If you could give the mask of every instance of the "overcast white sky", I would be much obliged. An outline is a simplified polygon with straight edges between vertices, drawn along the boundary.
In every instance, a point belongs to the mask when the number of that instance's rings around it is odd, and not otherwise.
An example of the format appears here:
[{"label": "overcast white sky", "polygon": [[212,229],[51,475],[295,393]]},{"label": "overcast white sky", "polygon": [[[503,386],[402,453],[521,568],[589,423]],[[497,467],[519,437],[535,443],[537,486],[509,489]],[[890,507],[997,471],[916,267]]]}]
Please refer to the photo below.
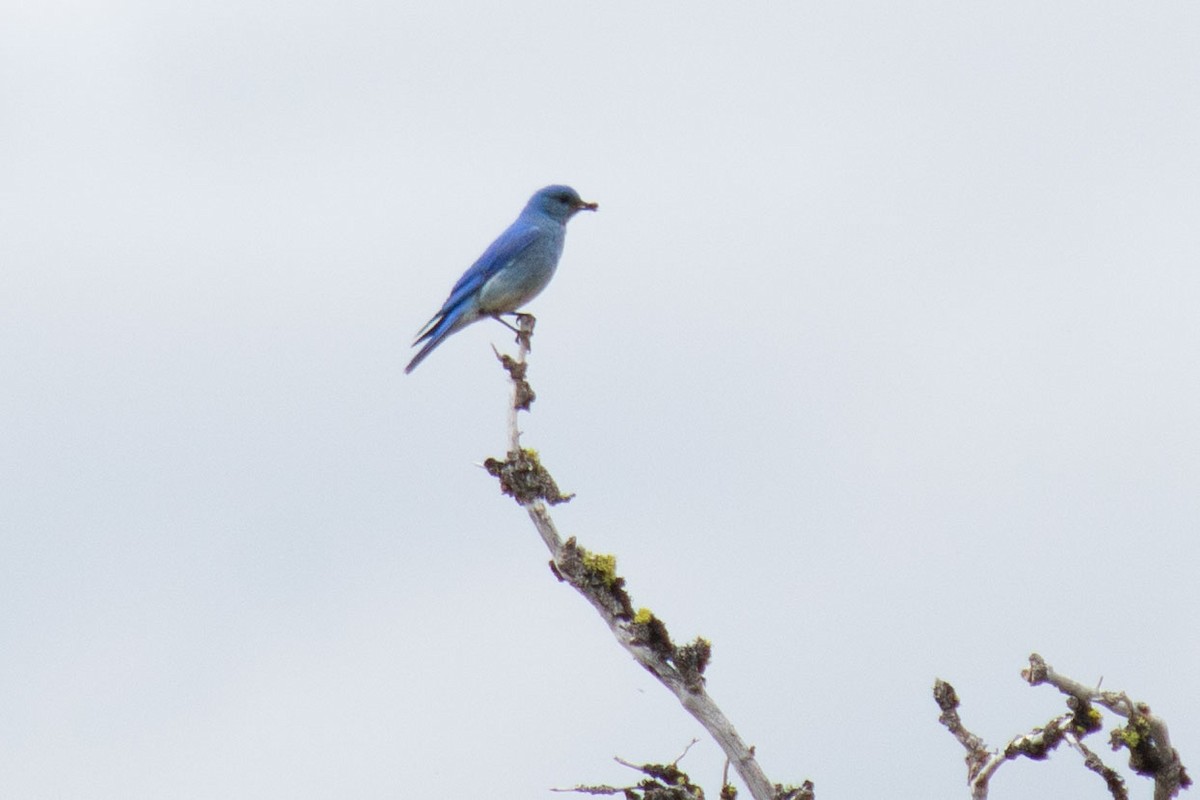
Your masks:
[{"label": "overcast white sky", "polygon": [[[461,273],[542,184],[568,182],[601,209],[573,220],[557,280],[530,308],[540,317],[532,370],[540,400],[523,427],[574,502],[555,513],[562,530],[617,556],[636,603],[655,609],[677,638],[714,641],[708,685],[776,781],[815,780],[820,798],[966,798],[961,748],[938,725],[929,687],[938,675],[959,688],[966,722],[994,746],[1063,709],[1052,689],[1028,689],[1017,674],[1033,649],[1073,677],[1129,691],[1166,717],[1185,762],[1200,773],[1200,368],[1200,9],[1193,2],[657,3],[7,2],[0,10],[0,797],[28,799],[549,797],[548,787],[635,779],[609,759],[671,760],[701,729],[620,650],[586,603],[555,581],[529,521],[474,464],[503,451],[506,388],[488,345],[510,343],[502,327],[482,323],[452,339],[408,377],[409,341]],[[1108,796],[1067,751],[1000,771],[992,798]],[[703,739],[682,764],[715,795],[722,765],[717,745]]]}]

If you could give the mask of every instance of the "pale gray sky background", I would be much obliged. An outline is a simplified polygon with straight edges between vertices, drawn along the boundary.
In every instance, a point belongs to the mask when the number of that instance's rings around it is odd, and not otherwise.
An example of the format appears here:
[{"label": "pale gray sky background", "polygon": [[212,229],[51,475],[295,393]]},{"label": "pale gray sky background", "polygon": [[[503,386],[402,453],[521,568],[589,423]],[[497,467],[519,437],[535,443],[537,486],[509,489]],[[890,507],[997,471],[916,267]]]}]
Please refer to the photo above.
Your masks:
[{"label": "pale gray sky background", "polygon": [[[452,339],[410,377],[402,374],[413,332],[436,310],[452,283],[542,184],[569,182],[601,210],[573,221],[557,281],[531,307],[540,320],[532,370],[540,398],[524,429],[575,502],[556,513],[563,531],[616,556],[638,604],[654,608],[680,640],[703,634],[715,643],[708,685],[776,781],[816,780],[819,798],[965,798],[961,748],[938,726],[929,686],[940,675],[961,690],[966,722],[995,746],[1063,708],[1052,689],[1029,690],[1017,674],[1033,649],[1075,677],[1129,690],[1165,716],[1187,764],[1200,773],[1200,368],[1200,8],[1194,3],[790,3],[8,2],[0,19],[0,798],[548,798],[547,787],[634,780],[609,758],[669,760],[701,729],[615,645],[588,605],[553,579],[529,521],[474,464],[503,451],[506,386],[488,348],[511,337],[483,323]],[[993,798],[1107,795],[1068,751],[1001,770]],[[683,764],[715,794],[722,758],[705,738]]]}]

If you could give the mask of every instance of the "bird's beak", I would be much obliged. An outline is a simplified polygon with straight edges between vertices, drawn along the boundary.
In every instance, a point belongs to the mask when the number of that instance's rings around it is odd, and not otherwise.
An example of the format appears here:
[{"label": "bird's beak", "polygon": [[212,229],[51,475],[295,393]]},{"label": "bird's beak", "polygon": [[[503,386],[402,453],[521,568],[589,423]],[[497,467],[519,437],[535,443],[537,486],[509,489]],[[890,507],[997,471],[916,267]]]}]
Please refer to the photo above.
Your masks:
[{"label": "bird's beak", "polygon": [[596,211],[598,208],[598,203],[594,202],[589,202],[581,200],[577,206],[576,205],[576,210],[583,210]]}]

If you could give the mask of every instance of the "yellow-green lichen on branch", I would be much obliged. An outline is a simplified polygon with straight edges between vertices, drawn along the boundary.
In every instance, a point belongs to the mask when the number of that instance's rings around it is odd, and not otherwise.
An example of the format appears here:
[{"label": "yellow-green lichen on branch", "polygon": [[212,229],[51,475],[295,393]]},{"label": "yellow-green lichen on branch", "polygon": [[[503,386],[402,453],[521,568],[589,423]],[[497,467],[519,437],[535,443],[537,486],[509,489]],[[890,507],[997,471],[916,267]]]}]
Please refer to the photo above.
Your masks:
[{"label": "yellow-green lichen on branch", "polygon": [[616,574],[616,557],[612,555],[592,553],[579,546],[575,538],[570,536],[563,544],[555,559],[556,571],[560,578],[568,581],[587,596],[605,607],[615,618],[627,620],[632,618],[634,614],[631,600],[624,588],[624,579]]},{"label": "yellow-green lichen on branch", "polygon": [[1125,727],[1114,729],[1111,733],[1111,743],[1115,750],[1123,745],[1132,751],[1140,747],[1145,739],[1149,738],[1150,732],[1149,725],[1143,717],[1133,717]]},{"label": "yellow-green lichen on branch", "polygon": [[1101,729],[1103,722],[1103,718],[1101,712],[1088,703],[1085,707],[1075,712],[1073,720],[1073,725],[1076,735],[1081,736],[1096,732]]},{"label": "yellow-green lichen on branch", "polygon": [[617,580],[616,569],[616,557],[611,554],[594,553],[585,551],[582,557],[583,566],[590,573],[600,578],[605,585],[611,588]]}]

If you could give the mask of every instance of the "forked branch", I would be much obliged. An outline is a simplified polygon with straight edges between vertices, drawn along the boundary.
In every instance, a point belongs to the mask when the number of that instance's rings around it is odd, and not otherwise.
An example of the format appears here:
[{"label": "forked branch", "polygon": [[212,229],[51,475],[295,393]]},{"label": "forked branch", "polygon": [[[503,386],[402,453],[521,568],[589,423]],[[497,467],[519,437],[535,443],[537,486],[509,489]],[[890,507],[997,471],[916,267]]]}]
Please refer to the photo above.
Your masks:
[{"label": "forked branch", "polygon": [[1130,767],[1138,774],[1155,780],[1154,800],[1169,800],[1192,784],[1177,752],[1171,746],[1165,722],[1150,713],[1148,705],[1134,702],[1124,692],[1107,692],[1088,686],[1058,673],[1035,652],[1021,675],[1031,686],[1049,684],[1065,694],[1068,711],[1029,732],[1016,736],[1002,750],[989,750],[983,740],[965,728],[958,714],[959,700],[953,686],[939,679],[935,682],[934,697],[942,712],[939,720],[965,749],[969,786],[973,800],[986,800],[991,778],[1004,763],[1021,757],[1042,761],[1064,741],[1082,756],[1084,767],[1101,777],[1114,800],[1128,800],[1129,796],[1124,778],[1084,744],[1083,739],[1103,727],[1102,715],[1094,706],[1099,705],[1126,719],[1126,725],[1112,730],[1109,742],[1113,750],[1128,749]]}]

